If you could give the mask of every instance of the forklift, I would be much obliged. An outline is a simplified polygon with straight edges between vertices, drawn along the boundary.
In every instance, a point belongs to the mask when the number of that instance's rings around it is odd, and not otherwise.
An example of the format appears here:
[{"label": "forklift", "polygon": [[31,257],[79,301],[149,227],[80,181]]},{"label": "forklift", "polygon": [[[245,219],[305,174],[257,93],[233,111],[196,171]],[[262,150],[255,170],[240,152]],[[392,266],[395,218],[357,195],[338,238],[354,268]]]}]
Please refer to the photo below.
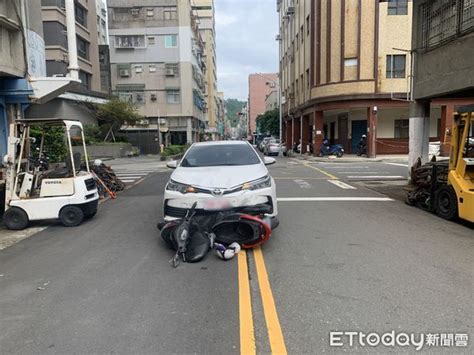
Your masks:
[{"label": "forklift", "polygon": [[451,135],[451,148],[449,161],[432,162],[421,166],[415,166],[412,170],[412,179],[416,188],[408,192],[406,203],[434,212],[441,217],[448,220],[452,220],[458,217],[469,222],[474,222],[474,105],[462,107],[455,113],[452,128],[446,133]]},{"label": "forklift", "polygon": [[[79,121],[56,119],[30,119],[26,120],[17,120],[10,128],[11,133],[8,142],[8,152],[2,161],[6,167],[5,210],[3,217],[3,223],[10,230],[21,230],[27,227],[30,221],[59,219],[64,226],[71,227],[79,225],[86,218],[91,218],[96,214],[99,196],[94,178],[90,171],[82,125]],[[48,148],[44,137],[49,127],[60,127],[64,132],[63,141],[59,144],[65,144],[67,153],[63,163],[49,163]],[[41,135],[38,140],[31,136],[33,126]],[[76,152],[73,151],[73,145],[77,146]]]}]

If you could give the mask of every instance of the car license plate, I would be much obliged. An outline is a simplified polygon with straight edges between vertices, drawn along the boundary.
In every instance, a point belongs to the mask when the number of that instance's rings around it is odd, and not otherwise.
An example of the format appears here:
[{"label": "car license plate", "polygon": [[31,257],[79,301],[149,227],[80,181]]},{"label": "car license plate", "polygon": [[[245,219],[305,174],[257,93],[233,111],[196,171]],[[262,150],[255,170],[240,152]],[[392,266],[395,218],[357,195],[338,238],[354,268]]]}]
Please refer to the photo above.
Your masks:
[{"label": "car license plate", "polygon": [[209,199],[204,202],[204,209],[207,210],[224,210],[229,208],[230,207],[230,203],[228,200],[224,199]]}]

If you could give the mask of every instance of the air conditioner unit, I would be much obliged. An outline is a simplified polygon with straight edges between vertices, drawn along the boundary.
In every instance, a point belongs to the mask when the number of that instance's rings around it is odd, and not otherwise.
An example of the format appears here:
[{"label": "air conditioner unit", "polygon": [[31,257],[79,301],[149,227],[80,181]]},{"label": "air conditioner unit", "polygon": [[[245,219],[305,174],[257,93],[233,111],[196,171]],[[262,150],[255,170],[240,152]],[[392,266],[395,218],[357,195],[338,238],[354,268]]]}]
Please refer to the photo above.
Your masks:
[{"label": "air conditioner unit", "polygon": [[169,68],[167,69],[166,70],[166,76],[175,76],[175,72],[174,69],[170,68]]},{"label": "air conditioner unit", "polygon": [[142,102],[143,100],[143,94],[136,94],[136,101],[138,102]]},{"label": "air conditioner unit", "polygon": [[130,75],[130,70],[128,69],[120,69],[119,72],[119,76],[122,77],[129,77]]},{"label": "air conditioner unit", "polygon": [[295,13],[295,9],[294,6],[289,6],[287,9],[287,10],[286,14],[289,15],[293,15]]},{"label": "air conditioner unit", "polygon": [[157,95],[153,93],[150,95],[151,102],[152,101],[156,101],[157,99]]},{"label": "air conditioner unit", "polygon": [[276,42],[277,41],[280,41],[281,39],[280,33],[279,35],[278,33],[275,37]]}]

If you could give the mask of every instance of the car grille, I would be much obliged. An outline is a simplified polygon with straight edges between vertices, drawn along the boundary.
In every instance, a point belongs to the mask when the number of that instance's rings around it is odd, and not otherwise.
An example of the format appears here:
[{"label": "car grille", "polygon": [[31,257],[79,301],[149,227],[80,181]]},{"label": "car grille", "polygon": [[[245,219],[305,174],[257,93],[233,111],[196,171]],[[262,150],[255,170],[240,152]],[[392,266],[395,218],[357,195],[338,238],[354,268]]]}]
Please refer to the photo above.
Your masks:
[{"label": "car grille", "polygon": [[[174,207],[166,205],[165,207],[164,214],[167,216],[178,218],[184,218],[188,210],[187,208]],[[200,215],[204,214],[205,211],[201,209],[195,209],[196,215]]]},{"label": "car grille", "polygon": [[87,178],[84,182],[87,190],[89,191],[94,190],[97,188],[96,185],[95,180],[92,178],[88,179]]}]

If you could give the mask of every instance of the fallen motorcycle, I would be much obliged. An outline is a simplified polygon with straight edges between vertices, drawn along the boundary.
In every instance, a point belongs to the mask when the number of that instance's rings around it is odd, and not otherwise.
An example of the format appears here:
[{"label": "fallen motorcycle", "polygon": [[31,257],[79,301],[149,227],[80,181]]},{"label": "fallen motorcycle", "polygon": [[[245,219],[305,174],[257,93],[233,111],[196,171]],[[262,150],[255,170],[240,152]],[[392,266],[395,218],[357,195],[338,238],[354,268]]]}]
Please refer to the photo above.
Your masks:
[{"label": "fallen motorcycle", "polygon": [[278,225],[278,220],[269,218],[264,215],[270,212],[271,207],[263,204],[249,207],[237,208],[224,211],[207,211],[199,210],[199,216],[196,209],[197,203],[194,203],[183,219],[159,223],[158,228],[161,232],[161,236],[167,245],[176,252],[170,263],[176,268],[181,261],[192,263],[202,260],[211,249],[215,249],[218,256],[225,260],[230,259],[243,248],[253,248],[266,242],[270,237],[272,232]]}]

